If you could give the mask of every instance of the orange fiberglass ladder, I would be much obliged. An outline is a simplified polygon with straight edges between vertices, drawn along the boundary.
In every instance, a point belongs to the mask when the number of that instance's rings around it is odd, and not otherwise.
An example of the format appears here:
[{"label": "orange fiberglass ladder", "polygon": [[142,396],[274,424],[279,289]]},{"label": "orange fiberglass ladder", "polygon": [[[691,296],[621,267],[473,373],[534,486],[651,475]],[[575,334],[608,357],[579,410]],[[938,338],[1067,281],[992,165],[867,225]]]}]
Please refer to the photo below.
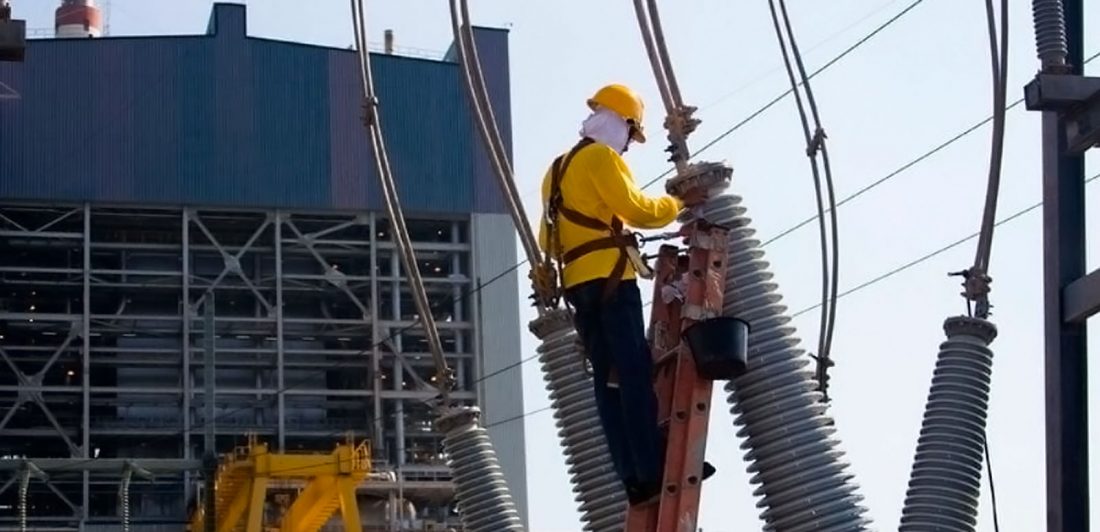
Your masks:
[{"label": "orange fiberglass ladder", "polygon": [[[655,388],[658,400],[658,419],[667,443],[661,495],[653,502],[629,507],[624,532],[696,532],[713,381],[732,379],[745,369],[748,325],[741,320],[722,316],[727,264],[728,230],[697,218],[685,224],[676,235],[686,240],[686,251],[674,245],[662,245],[656,259],[649,339],[654,360]],[[727,181],[732,171],[723,165],[705,164],[691,167],[688,174],[670,181],[669,189],[685,186],[714,186],[714,181]]]}]

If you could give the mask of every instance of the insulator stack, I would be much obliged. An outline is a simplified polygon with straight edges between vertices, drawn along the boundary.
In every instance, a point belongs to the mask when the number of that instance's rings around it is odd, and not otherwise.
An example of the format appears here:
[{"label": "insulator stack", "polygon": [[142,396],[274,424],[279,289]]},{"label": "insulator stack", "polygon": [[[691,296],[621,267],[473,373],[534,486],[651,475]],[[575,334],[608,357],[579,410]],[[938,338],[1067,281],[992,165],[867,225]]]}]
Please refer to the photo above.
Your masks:
[{"label": "insulator stack", "polygon": [[131,474],[128,469],[124,474],[120,484],[119,495],[119,499],[121,522],[121,528],[123,532],[131,532],[131,523],[130,516],[131,512],[130,503],[130,492]]},{"label": "insulator stack", "polygon": [[740,197],[723,194],[708,201],[701,208],[704,219],[729,228],[729,254],[724,297],[724,314],[742,319],[750,323],[748,371],[725,386],[743,445],[752,483],[760,486],[754,491],[767,531],[798,532],[852,531],[865,530],[871,523],[848,464],[835,436],[834,422],[829,416],[806,357],[773,278],[763,250]]},{"label": "insulator stack", "polygon": [[540,362],[566,459],[583,522],[583,530],[590,532],[618,532],[622,530],[627,506],[626,495],[612,465],[610,454],[597,411],[592,378],[587,375],[578,338],[569,314],[563,310],[555,310],[532,322],[531,329],[543,342],[538,349]]},{"label": "insulator stack", "polygon": [[992,368],[992,352],[988,347],[997,334],[996,326],[984,320],[967,317],[953,317],[945,321],[944,328],[947,338],[940,347],[920,433],[901,519],[900,531],[921,531],[930,530],[968,532],[976,527],[985,445],[985,433]]},{"label": "insulator stack", "polygon": [[27,532],[28,528],[28,496],[30,476],[27,472],[21,472],[20,476],[18,496],[19,512],[19,528],[20,532]]},{"label": "insulator stack", "polygon": [[1066,66],[1068,55],[1068,45],[1064,10],[1062,0],[1032,0],[1034,26],[1037,54],[1044,71]]},{"label": "insulator stack", "polygon": [[513,501],[487,430],[479,424],[480,411],[475,407],[461,406],[451,408],[442,415],[437,422],[439,430],[444,433],[444,445],[456,490],[457,506],[466,530],[470,532],[495,532],[500,531],[523,532],[522,522]]}]

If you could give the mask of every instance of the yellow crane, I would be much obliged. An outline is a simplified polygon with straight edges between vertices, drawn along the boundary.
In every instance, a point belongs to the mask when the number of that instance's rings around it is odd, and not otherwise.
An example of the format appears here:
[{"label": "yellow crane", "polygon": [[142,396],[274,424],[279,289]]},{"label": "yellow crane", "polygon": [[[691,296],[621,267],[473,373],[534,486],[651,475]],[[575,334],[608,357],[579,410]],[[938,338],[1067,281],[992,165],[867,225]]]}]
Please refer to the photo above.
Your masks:
[{"label": "yellow crane", "polygon": [[[369,442],[365,441],[356,444],[352,441],[340,444],[329,454],[271,453],[266,445],[251,437],[248,446],[236,448],[219,468],[216,479],[214,493],[204,495],[215,497],[215,531],[220,532],[316,532],[339,509],[345,530],[362,530],[356,498],[356,488],[370,472],[371,456]],[[305,480],[306,484],[286,511],[271,526],[264,526],[264,512],[268,486],[271,480]],[[206,517],[201,504],[192,517],[189,528],[191,532],[205,531]]]}]

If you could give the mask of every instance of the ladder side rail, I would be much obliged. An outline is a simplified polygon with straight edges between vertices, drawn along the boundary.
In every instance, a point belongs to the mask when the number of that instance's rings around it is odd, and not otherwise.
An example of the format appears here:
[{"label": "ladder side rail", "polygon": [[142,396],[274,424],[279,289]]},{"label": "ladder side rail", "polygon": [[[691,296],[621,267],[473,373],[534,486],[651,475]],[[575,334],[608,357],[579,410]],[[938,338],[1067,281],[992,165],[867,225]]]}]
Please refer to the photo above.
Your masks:
[{"label": "ladder side rail", "polygon": [[[688,342],[680,341],[675,363],[671,414],[669,424],[663,496],[658,504],[659,512],[656,532],[675,532],[685,525],[692,531],[696,528],[701,493],[702,471],[708,433],[713,381],[700,375]],[[703,222],[694,222],[689,229],[689,246],[686,256],[680,257],[686,268],[682,274],[687,283],[686,297],[676,329],[678,336],[697,322],[721,316],[724,289],[727,235],[724,229],[708,226]]]},{"label": "ladder side rail", "polygon": [[[727,233],[725,229],[708,225],[704,222],[692,222],[684,231],[690,245],[684,254],[677,246],[665,245],[661,247],[655,266],[654,296],[650,319],[649,339],[655,367],[655,389],[658,399],[658,418],[666,435],[665,461],[661,494],[656,503],[634,506],[628,510],[626,528],[628,532],[676,532],[686,523],[696,523],[701,492],[701,477],[708,430],[713,382],[699,373],[694,356],[682,338],[683,332],[696,322],[720,316],[723,303],[726,263]],[[670,288],[682,297],[665,299]]]}]

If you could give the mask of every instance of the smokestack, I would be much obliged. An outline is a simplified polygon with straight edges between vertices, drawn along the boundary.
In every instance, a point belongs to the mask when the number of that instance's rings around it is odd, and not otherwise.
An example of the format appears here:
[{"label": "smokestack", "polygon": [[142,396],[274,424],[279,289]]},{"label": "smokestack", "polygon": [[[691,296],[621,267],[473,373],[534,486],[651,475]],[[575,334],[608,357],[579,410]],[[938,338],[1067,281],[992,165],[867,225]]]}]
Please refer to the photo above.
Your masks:
[{"label": "smokestack", "polygon": [[96,5],[94,0],[63,0],[55,12],[55,37],[60,38],[78,38],[101,37],[103,25],[102,13]]},{"label": "smokestack", "polygon": [[394,44],[394,34],[392,29],[385,29],[384,32],[384,49],[386,54],[393,54]]},{"label": "smokestack", "polygon": [[[0,62],[23,62],[26,44],[26,29],[25,21],[12,19],[11,8],[6,0],[0,0]],[[11,90],[5,91],[2,83],[0,83],[0,100]]]}]

